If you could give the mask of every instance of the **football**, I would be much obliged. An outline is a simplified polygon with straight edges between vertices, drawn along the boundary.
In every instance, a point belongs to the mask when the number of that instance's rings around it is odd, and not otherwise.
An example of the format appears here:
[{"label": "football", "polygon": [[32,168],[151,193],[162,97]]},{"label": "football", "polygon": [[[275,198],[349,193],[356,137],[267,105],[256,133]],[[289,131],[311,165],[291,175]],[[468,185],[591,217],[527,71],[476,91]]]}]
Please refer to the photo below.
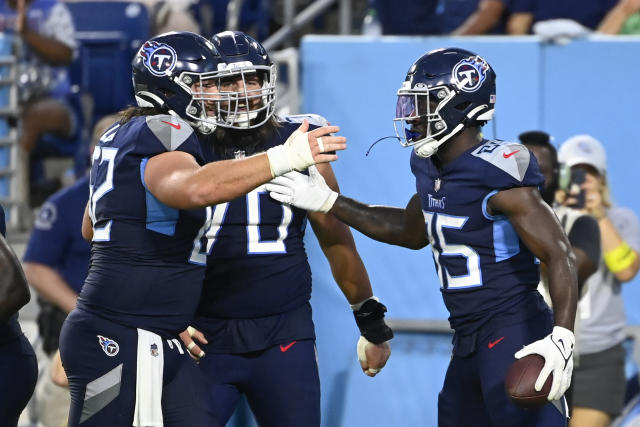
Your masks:
[{"label": "football", "polygon": [[517,405],[527,407],[538,407],[548,403],[547,397],[551,388],[553,374],[549,375],[540,392],[535,391],[535,383],[544,365],[544,358],[536,354],[531,354],[513,362],[508,371],[505,378],[505,390],[510,399]]}]

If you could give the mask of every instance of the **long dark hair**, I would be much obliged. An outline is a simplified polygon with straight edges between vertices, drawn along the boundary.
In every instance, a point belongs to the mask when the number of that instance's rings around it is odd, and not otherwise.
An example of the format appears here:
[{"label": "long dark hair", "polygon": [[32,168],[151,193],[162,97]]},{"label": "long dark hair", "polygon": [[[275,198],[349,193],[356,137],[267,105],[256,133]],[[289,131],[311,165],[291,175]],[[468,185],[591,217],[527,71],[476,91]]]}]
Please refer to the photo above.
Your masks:
[{"label": "long dark hair", "polygon": [[150,116],[162,114],[167,114],[167,110],[159,107],[145,107],[131,106],[117,113],[120,117],[119,124],[123,125],[132,119],[136,117],[143,116]]}]

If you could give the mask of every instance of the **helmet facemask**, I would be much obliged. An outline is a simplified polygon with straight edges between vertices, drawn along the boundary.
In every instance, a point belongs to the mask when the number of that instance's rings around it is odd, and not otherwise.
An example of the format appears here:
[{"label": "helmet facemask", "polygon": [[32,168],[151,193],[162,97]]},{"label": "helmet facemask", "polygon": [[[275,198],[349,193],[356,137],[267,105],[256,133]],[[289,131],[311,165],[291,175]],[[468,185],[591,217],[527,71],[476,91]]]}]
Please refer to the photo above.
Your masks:
[{"label": "helmet facemask", "polygon": [[196,127],[203,133],[207,134],[213,132],[218,124],[217,119],[217,103],[220,99],[218,84],[219,79],[218,72],[196,73],[182,72],[175,82],[180,85],[186,92],[190,94],[191,100],[185,109],[185,113],[192,123]]},{"label": "helmet facemask", "polygon": [[429,88],[425,86],[417,88],[409,89],[410,82],[404,82],[402,88],[397,92],[398,98],[396,109],[396,116],[394,120],[394,128],[402,146],[406,147],[413,146],[417,154],[422,157],[428,157],[434,154],[440,145],[453,136],[458,131],[448,132],[448,126],[440,113],[444,106],[448,104],[455,96],[455,92],[450,88],[444,85]]},{"label": "helmet facemask", "polygon": [[[218,84],[219,92],[216,101],[217,124],[222,127],[234,129],[249,129],[261,126],[267,122],[273,115],[275,111],[276,79],[276,69],[274,65],[268,66],[241,65],[233,67],[233,62],[228,70],[221,71],[217,75],[219,79]],[[242,86],[239,90],[235,90],[238,86],[238,81],[242,81]]]}]

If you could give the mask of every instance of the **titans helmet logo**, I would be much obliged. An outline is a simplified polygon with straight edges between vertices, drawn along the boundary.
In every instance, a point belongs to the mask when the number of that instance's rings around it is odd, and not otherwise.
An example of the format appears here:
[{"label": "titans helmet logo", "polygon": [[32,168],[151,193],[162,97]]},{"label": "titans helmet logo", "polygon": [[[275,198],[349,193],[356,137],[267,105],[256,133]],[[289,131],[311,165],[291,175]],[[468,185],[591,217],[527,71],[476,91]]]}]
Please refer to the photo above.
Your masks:
[{"label": "titans helmet logo", "polygon": [[139,55],[143,58],[143,64],[154,76],[165,76],[170,74],[175,67],[177,59],[177,55],[174,49],[170,46],[164,43],[160,43],[153,41],[148,41],[143,45],[139,51]]},{"label": "titans helmet logo", "polygon": [[452,78],[455,85],[461,90],[465,92],[474,92],[478,90],[486,79],[486,74],[489,67],[488,63],[484,59],[479,56],[473,56],[460,61],[454,67],[452,73]]},{"label": "titans helmet logo", "polygon": [[99,343],[103,350],[108,356],[112,357],[118,354],[119,350],[119,347],[118,343],[111,339],[100,335],[97,335]]}]

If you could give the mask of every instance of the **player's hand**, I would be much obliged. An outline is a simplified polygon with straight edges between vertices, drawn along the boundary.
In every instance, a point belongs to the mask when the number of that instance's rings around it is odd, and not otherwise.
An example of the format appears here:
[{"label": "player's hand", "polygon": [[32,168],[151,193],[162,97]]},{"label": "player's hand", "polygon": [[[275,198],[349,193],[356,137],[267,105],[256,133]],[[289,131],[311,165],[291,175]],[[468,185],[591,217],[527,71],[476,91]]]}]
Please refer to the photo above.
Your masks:
[{"label": "player's hand", "polygon": [[195,340],[202,344],[209,344],[205,337],[203,333],[193,327],[189,326],[186,330],[179,334],[182,341],[187,348],[187,350],[190,356],[197,361],[205,356],[205,352],[199,347]]},{"label": "player's hand", "polygon": [[386,341],[380,344],[375,344],[370,342],[361,335],[357,344],[357,354],[362,369],[365,375],[372,377],[376,376],[382,369],[385,365],[391,354],[391,349],[389,343]]},{"label": "player's hand", "polygon": [[346,149],[346,138],[339,136],[332,136],[331,134],[339,131],[339,127],[335,126],[324,126],[308,132],[309,122],[305,119],[299,128],[286,140],[284,144],[273,147],[267,150],[267,155],[269,160],[272,176],[277,177],[294,170],[300,171],[305,170],[311,165],[319,163],[325,163],[337,160],[336,150],[342,150]]},{"label": "player's hand", "polygon": [[573,352],[575,341],[573,332],[563,327],[555,326],[551,334],[540,340],[534,342],[526,346],[521,350],[515,353],[515,358],[519,359],[530,354],[540,354],[545,360],[545,364],[539,375],[535,385],[535,390],[540,391],[549,375],[553,372],[553,378],[551,388],[548,397],[549,401],[560,399],[563,395],[570,385],[573,366]]},{"label": "player's hand", "polygon": [[321,212],[325,213],[330,210],[339,194],[329,188],[324,179],[315,166],[312,166],[308,168],[309,174],[308,176],[295,171],[286,174],[275,178],[265,186],[271,197],[279,202],[292,205],[298,208],[313,212]]}]

